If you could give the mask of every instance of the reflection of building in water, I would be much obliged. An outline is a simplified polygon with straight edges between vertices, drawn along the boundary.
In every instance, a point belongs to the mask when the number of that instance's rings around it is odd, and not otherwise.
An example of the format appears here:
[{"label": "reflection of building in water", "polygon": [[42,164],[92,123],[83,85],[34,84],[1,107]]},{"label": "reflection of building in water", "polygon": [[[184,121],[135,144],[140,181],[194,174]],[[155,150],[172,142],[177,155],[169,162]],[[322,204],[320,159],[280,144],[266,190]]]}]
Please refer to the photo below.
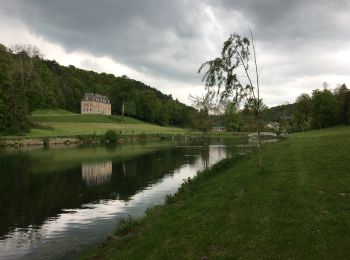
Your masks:
[{"label": "reflection of building in water", "polygon": [[82,166],[82,178],[87,185],[90,186],[96,186],[110,181],[112,173],[112,161],[104,161],[106,162],[87,163],[83,163]]}]

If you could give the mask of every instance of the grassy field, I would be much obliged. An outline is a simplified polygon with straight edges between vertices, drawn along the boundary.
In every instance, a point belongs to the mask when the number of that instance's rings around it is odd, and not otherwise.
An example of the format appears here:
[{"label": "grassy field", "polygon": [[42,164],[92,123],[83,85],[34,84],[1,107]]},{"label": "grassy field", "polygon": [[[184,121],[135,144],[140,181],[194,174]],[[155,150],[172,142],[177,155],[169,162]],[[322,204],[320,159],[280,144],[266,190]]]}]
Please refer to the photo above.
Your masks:
[{"label": "grassy field", "polygon": [[195,179],[184,185],[175,196],[168,199],[166,204],[149,210],[144,218],[136,221],[128,220],[123,223],[113,238],[89,254],[89,257],[123,259],[204,259],[258,259],[348,259],[350,254],[350,127],[339,127],[295,135],[278,143],[265,146],[263,153],[263,171],[258,168],[256,154],[250,154],[236,161],[225,161],[208,171],[204,171]]},{"label": "grassy field", "polygon": [[30,117],[32,121],[39,126],[35,128],[32,128],[26,136],[31,137],[54,136],[90,135],[95,134],[100,135],[105,133],[109,129],[116,130],[118,133],[127,134],[182,134],[188,131],[186,130],[175,127],[164,127],[147,123],[128,117],[124,117],[123,122],[121,124],[122,116],[88,115],[75,114],[61,109],[55,109],[53,110],[40,110],[34,111]]}]

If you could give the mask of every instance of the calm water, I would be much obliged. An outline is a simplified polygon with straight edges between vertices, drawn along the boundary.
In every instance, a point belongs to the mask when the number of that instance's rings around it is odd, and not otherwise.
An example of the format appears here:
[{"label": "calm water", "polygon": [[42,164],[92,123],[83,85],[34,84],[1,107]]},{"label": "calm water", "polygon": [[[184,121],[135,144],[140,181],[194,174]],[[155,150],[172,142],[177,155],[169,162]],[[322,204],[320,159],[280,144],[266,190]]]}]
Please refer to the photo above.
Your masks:
[{"label": "calm water", "polygon": [[75,258],[86,249],[103,241],[114,231],[121,219],[128,216],[137,217],[142,216],[147,208],[157,204],[163,203],[166,195],[175,193],[185,178],[193,177],[197,171],[228,157],[238,149],[231,145],[215,145],[203,146],[199,145],[159,143],[155,144],[132,144],[109,147],[103,146],[45,149],[39,149],[27,151],[0,151],[0,259],[32,258],[36,259],[59,258]]}]

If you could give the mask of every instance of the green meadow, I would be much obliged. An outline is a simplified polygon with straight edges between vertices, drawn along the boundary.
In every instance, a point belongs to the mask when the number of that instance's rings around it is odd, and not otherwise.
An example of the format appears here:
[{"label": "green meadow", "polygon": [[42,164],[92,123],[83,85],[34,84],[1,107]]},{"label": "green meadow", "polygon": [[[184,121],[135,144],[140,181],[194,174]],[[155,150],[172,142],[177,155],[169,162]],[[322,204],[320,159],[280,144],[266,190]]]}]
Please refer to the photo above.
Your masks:
[{"label": "green meadow", "polygon": [[350,252],[350,127],[338,127],[328,129],[299,133],[277,143],[263,146],[263,169],[258,168],[256,152],[240,158],[228,159],[199,174],[196,178],[186,181],[175,195],[167,198],[165,205],[148,210],[146,216],[138,220],[125,220],[111,239],[89,253],[88,258],[105,259],[348,259]]},{"label": "green meadow", "polygon": [[93,135],[91,134],[101,135],[110,129],[114,130],[121,134],[181,134],[182,134],[188,131],[182,128],[161,126],[143,122],[139,120],[128,117],[123,117],[114,115],[110,116],[102,115],[86,115],[76,114],[60,109],[56,109],[52,110],[39,110],[35,111],[30,115],[30,119],[37,125],[31,129],[25,136],[32,137],[43,137],[85,135]]}]

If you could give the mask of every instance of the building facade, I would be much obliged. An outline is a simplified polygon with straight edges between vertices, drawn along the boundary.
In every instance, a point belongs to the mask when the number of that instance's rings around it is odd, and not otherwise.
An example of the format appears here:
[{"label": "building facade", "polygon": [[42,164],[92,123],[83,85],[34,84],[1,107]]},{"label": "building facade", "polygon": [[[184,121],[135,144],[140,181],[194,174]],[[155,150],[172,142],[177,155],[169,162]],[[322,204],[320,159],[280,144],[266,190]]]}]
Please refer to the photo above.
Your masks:
[{"label": "building facade", "polygon": [[219,132],[226,132],[226,127],[224,126],[213,126],[212,129],[212,131]]},{"label": "building facade", "polygon": [[85,93],[85,94],[81,102],[81,114],[98,114],[111,115],[111,105],[109,100],[108,97],[97,94],[91,93]]}]

